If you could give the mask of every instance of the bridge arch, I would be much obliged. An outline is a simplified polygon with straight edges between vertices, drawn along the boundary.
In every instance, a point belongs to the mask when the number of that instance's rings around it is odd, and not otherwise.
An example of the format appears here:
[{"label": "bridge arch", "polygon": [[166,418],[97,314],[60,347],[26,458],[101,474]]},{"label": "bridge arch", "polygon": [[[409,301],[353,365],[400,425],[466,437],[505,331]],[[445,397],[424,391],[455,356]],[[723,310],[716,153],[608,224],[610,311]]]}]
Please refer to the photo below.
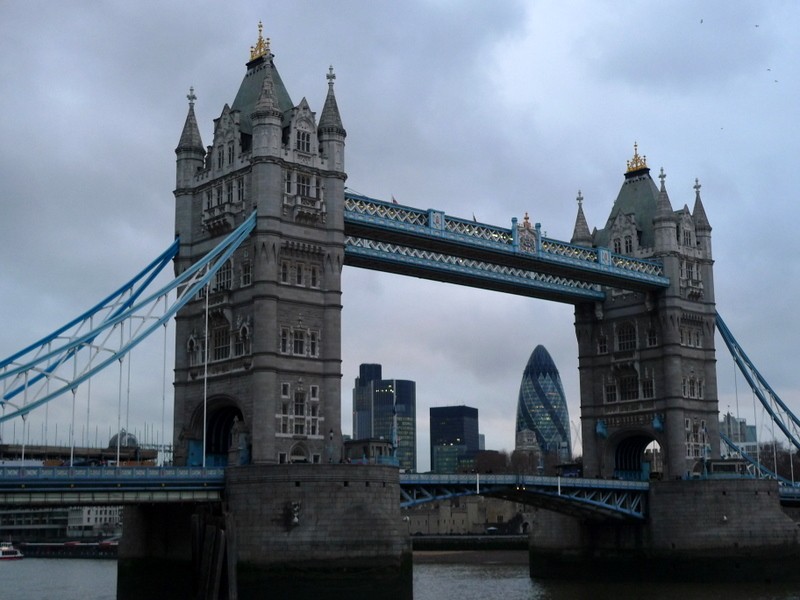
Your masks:
[{"label": "bridge arch", "polygon": [[[236,439],[247,428],[242,411],[235,400],[228,396],[219,396],[209,399],[206,404],[205,419],[206,426],[205,445],[205,466],[224,466],[228,464],[229,454],[232,449],[238,452],[239,462],[249,454],[246,447],[242,448],[242,440]],[[189,466],[198,466],[203,464],[203,431],[204,415],[203,405],[199,405],[194,411],[191,421],[191,431],[189,443]]]},{"label": "bridge arch", "polygon": [[609,439],[607,454],[608,463],[613,464],[613,474],[615,478],[627,480],[648,480],[654,477],[659,477],[663,470],[663,463],[664,459],[662,441],[652,432],[640,429],[621,432]]}]

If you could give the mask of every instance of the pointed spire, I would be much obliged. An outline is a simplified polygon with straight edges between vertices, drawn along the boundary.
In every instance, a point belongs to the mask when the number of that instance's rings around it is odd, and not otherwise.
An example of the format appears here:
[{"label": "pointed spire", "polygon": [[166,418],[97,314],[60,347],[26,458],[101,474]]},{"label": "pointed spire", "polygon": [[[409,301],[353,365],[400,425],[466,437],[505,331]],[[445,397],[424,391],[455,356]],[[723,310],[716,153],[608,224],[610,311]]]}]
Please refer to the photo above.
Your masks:
[{"label": "pointed spire", "polygon": [[696,178],[694,187],[696,195],[694,207],[692,214],[696,229],[700,230],[711,231],[711,227],[702,203],[700,195],[700,190],[701,186],[698,179]]},{"label": "pointed spire", "polygon": [[318,129],[320,133],[338,134],[342,136],[346,136],[346,132],[343,126],[334,92],[334,81],[336,76],[331,65],[326,76],[328,80],[328,92],[320,118]]},{"label": "pointed spire", "polygon": [[189,109],[176,152],[183,151],[196,151],[204,153],[205,151],[201,138],[194,110],[194,103],[197,98],[194,92],[194,88],[190,86],[190,90],[187,98],[189,101]]},{"label": "pointed spire", "polygon": [[660,185],[660,189],[656,204],[656,208],[654,217],[654,221],[665,218],[669,219],[673,219],[674,215],[670,200],[666,190],[665,183],[666,175],[662,166],[659,173]]},{"label": "pointed spire", "polygon": [[578,211],[571,241],[572,244],[592,246],[592,237],[582,207],[583,198],[580,189],[577,196]]}]

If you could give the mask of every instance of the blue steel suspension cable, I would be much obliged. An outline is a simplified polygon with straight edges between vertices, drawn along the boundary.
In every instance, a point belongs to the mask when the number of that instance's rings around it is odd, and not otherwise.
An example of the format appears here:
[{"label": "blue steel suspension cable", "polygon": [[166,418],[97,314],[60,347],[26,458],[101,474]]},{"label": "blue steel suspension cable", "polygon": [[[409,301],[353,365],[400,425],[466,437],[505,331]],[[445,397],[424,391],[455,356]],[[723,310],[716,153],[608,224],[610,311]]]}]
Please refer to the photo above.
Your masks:
[{"label": "blue steel suspension cable", "polygon": [[[99,325],[84,334],[70,339],[63,345],[37,356],[28,362],[9,369],[16,359],[34,350],[42,349],[65,331],[87,319],[103,308],[106,301],[119,295],[120,290],[131,289],[132,280],[104,301],[48,336],[0,363],[6,370],[0,374],[0,381],[35,371],[35,381],[28,380],[6,392],[0,399],[0,405],[6,404],[14,397],[45,379],[48,383],[53,378],[62,380],[63,384],[53,391],[47,391],[44,396],[0,416],[0,423],[28,412],[46,403],[66,391],[73,389],[129,352],[143,340],[169,319],[206,285],[255,227],[257,213],[253,212],[242,224],[200,260],[192,265],[167,285],[136,303],[130,298],[126,300],[127,307],[123,310],[116,310]],[[108,357],[71,379],[54,376],[56,369],[82,348],[91,348],[96,355],[105,350],[111,352]],[[134,316],[141,318],[141,325],[126,343],[122,342],[116,351],[94,344],[100,333],[106,332],[105,342],[116,327]],[[177,290],[177,297],[159,318],[147,314],[144,319],[137,313],[145,307],[157,305],[159,299]],[[162,268],[171,260],[165,251],[153,264],[162,263]],[[146,288],[142,287],[134,293],[138,299],[144,292]],[[147,274],[144,270],[134,280],[140,279]],[[151,282],[157,274],[152,274],[146,278]],[[151,324],[142,330],[149,318]],[[172,244],[177,249],[178,239]]]}]

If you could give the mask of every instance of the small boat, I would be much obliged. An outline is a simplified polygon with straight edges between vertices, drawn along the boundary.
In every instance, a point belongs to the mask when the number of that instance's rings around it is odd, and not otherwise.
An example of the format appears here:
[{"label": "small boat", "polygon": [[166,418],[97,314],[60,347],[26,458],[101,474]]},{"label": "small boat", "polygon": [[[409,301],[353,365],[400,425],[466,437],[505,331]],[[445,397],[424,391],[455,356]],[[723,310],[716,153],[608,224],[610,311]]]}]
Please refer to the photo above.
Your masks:
[{"label": "small boat", "polygon": [[15,548],[11,542],[0,542],[0,560],[15,560],[23,558],[23,554],[16,548]]}]

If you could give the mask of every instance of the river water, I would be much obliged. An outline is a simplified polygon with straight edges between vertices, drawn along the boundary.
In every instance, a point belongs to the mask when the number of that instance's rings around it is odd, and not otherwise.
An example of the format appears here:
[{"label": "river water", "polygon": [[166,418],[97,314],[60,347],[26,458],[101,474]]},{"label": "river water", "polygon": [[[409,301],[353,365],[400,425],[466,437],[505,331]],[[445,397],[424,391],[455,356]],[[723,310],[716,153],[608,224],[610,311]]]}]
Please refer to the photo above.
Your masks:
[{"label": "river water", "polygon": [[[726,584],[722,583],[658,584],[593,583],[544,580],[531,580],[528,575],[527,553],[421,553],[415,554],[413,600],[641,600],[800,600],[800,584]],[[58,559],[27,559],[0,562],[0,600],[114,600],[116,596],[116,562],[112,560]],[[320,589],[319,599],[337,598]]]}]

